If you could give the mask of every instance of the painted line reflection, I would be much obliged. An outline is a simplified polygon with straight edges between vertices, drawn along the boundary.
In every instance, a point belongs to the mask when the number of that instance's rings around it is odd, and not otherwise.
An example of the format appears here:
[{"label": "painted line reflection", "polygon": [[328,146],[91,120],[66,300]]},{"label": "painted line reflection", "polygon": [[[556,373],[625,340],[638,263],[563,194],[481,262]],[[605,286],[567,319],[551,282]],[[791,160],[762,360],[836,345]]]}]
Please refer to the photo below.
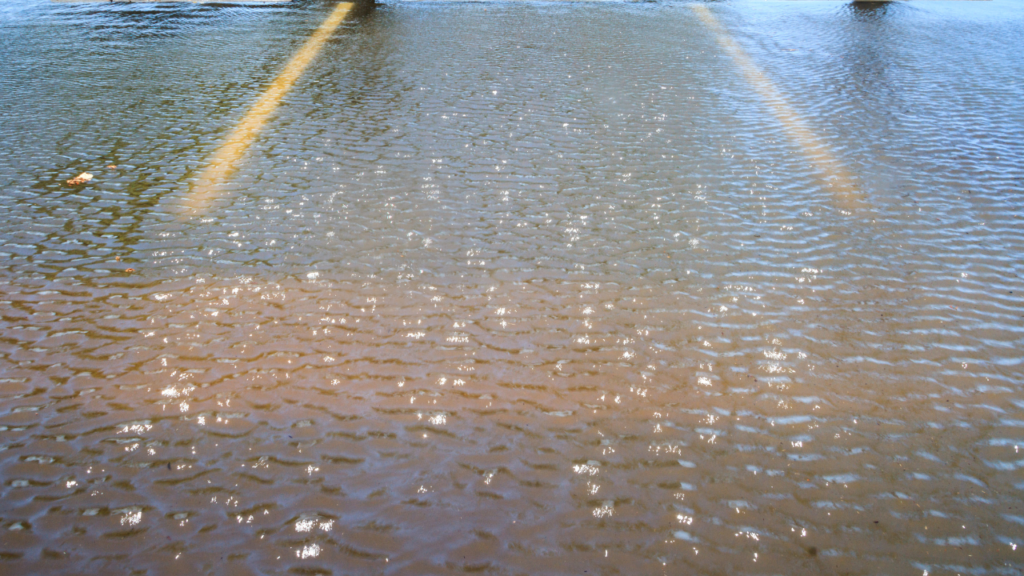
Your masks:
[{"label": "painted line reflection", "polygon": [[292,58],[277,77],[210,158],[207,167],[192,186],[185,200],[186,215],[196,215],[204,213],[218,196],[218,191],[234,172],[238,163],[275,110],[284,96],[300,77],[304,71],[321,50],[324,44],[345,18],[353,7],[354,3],[344,2],[338,4],[331,13]]},{"label": "painted line reflection", "polygon": [[717,42],[731,57],[740,69],[748,82],[769,106],[776,117],[783,126],[790,140],[798,146],[803,154],[823,177],[826,184],[833,193],[841,209],[850,210],[863,206],[863,197],[853,177],[833,154],[828,145],[815,135],[800,116],[788,103],[782,94],[731,36],[705,5],[697,4],[691,6],[703,23],[714,32]]}]

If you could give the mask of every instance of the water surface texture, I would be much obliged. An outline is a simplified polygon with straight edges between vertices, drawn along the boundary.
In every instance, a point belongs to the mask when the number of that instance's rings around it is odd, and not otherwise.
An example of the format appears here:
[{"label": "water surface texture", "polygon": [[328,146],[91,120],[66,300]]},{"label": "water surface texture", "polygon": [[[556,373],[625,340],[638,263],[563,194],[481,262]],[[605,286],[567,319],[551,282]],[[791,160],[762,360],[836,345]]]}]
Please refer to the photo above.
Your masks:
[{"label": "water surface texture", "polygon": [[[353,9],[266,123],[229,180],[195,210],[187,210],[206,161],[335,6],[314,1],[251,6],[13,1],[0,3],[0,572],[4,574],[895,574],[1022,574],[1024,567],[1024,69],[1024,5],[1013,0],[856,5],[834,2],[483,3],[399,2]],[[82,171],[95,175],[87,185],[65,184]]]}]

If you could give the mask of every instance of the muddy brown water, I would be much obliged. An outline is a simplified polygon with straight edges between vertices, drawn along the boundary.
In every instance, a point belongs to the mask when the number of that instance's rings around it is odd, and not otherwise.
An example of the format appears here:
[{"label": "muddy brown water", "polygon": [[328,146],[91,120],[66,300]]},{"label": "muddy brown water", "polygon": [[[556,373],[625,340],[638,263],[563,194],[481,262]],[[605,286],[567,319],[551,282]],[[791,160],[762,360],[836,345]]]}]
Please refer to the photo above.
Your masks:
[{"label": "muddy brown water", "polygon": [[[332,8],[331,4],[220,5],[62,4],[22,0],[0,4],[0,572],[4,574],[1020,574],[1024,569],[1024,205],[1023,8],[1013,1],[855,5],[844,3],[393,3],[355,9],[280,105],[222,190],[197,214],[182,212],[205,160]],[[798,120],[857,184],[858,203],[846,203],[793,132]],[[95,175],[85,186],[63,184],[84,170]],[[792,118],[764,98],[782,94]]]}]

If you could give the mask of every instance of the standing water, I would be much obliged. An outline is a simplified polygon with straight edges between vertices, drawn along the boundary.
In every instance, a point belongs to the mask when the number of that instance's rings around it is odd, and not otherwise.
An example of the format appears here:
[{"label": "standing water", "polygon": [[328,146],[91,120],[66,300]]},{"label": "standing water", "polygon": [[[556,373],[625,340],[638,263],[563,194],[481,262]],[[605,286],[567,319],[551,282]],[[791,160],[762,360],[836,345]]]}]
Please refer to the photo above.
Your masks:
[{"label": "standing water", "polygon": [[[0,494],[0,571],[4,574],[973,574],[1020,574],[1024,569],[1024,63],[1024,7],[1016,1],[876,4],[777,2],[650,3],[400,2],[354,7],[269,116],[215,194],[194,195],[211,156],[335,7],[329,2],[241,5],[8,2],[0,4]],[[82,171],[94,179],[68,185]]]}]

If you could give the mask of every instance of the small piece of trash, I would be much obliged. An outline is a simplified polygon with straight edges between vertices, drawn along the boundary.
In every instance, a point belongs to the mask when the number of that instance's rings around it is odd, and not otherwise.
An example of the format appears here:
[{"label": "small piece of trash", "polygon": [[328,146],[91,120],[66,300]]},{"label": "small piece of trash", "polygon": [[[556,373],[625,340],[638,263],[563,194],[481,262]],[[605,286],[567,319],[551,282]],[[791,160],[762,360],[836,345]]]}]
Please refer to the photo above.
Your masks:
[{"label": "small piece of trash", "polygon": [[114,165],[112,164],[107,166],[108,169],[116,169],[117,167],[117,165]]},{"label": "small piece of trash", "polygon": [[121,260],[120,256],[115,256],[115,261],[119,261],[118,262]]},{"label": "small piece of trash", "polygon": [[74,178],[67,180],[67,185],[78,185],[86,183],[93,179],[93,175],[87,172],[83,172]]},{"label": "small piece of trash", "polygon": [[128,273],[132,273],[136,270],[133,268],[127,268],[126,271]]}]

